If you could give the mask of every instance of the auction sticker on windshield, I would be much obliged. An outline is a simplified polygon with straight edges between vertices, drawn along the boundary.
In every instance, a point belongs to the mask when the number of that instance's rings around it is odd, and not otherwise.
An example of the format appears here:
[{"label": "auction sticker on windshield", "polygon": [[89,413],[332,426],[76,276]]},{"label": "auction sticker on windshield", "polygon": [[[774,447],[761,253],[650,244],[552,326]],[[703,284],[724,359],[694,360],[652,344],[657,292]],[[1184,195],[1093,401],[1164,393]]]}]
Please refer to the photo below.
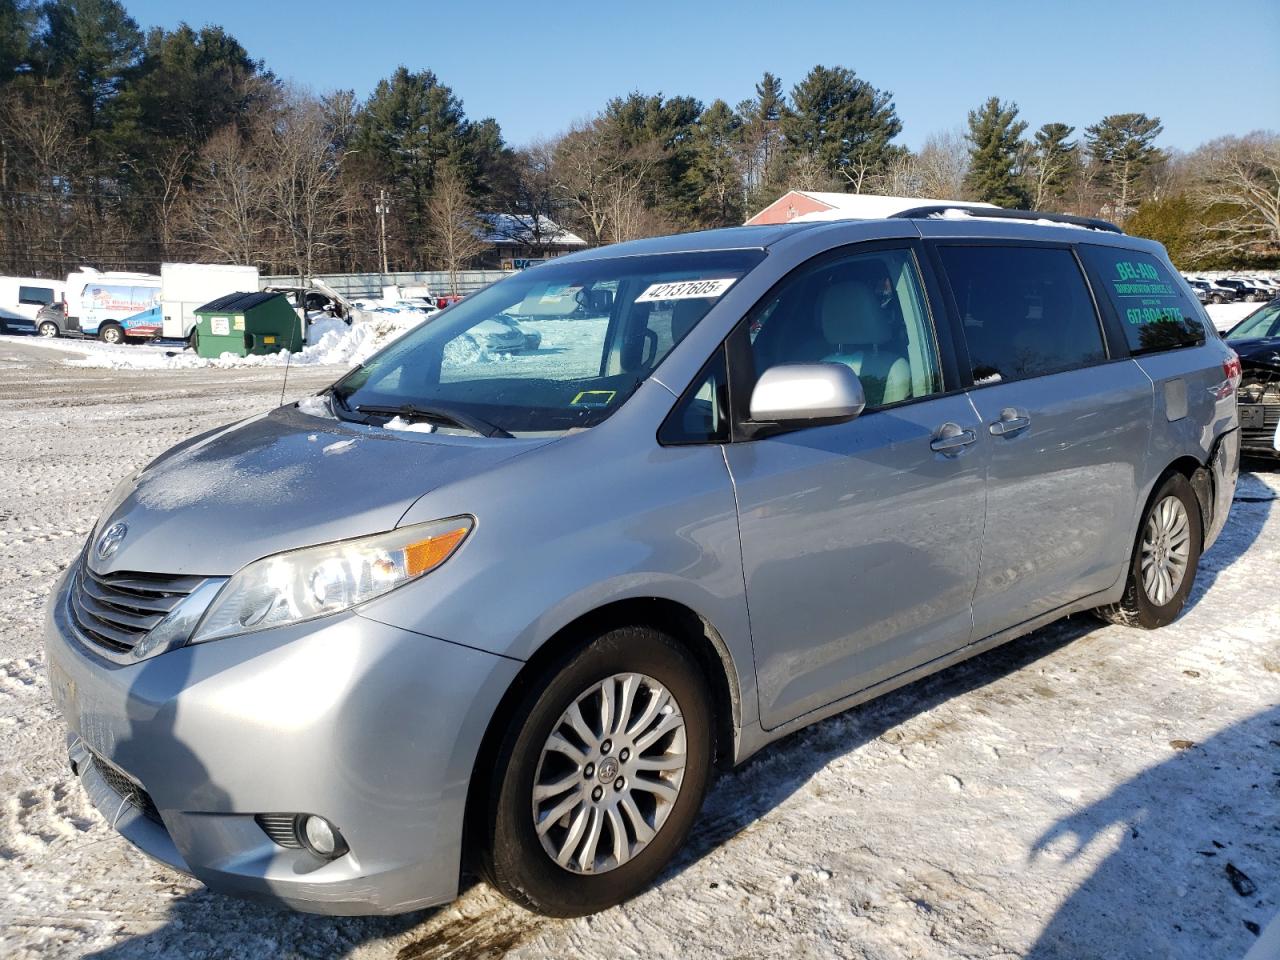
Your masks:
[{"label": "auction sticker on windshield", "polygon": [[732,286],[737,278],[678,281],[652,284],[636,298],[635,303],[686,299],[718,298]]}]

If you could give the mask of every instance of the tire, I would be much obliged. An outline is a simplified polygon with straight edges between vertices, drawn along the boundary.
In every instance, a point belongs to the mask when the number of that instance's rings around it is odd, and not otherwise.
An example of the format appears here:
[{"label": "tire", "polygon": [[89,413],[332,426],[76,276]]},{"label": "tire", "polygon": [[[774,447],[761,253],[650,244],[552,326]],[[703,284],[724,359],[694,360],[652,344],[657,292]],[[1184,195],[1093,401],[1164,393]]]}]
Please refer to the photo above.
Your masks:
[{"label": "tire", "polygon": [[193,327],[188,336],[188,347],[194,352],[198,352],[199,336],[198,329]]},{"label": "tire", "polygon": [[[1097,613],[1108,622],[1147,629],[1158,629],[1174,621],[1182,611],[1195,581],[1203,540],[1202,520],[1199,503],[1190,482],[1181,474],[1175,473],[1166,477],[1158,487],[1142,516],[1127,576],[1124,595],[1118,603],[1097,609]],[[1172,572],[1169,580],[1162,580],[1159,570],[1176,571],[1178,556],[1182,558],[1180,579]],[[1148,575],[1153,573],[1155,578],[1149,583]]]},{"label": "tire", "polygon": [[47,338],[54,338],[58,337],[60,332],[56,323],[47,320],[42,322],[38,325],[37,332],[39,336]]},{"label": "tire", "polygon": [[[694,656],[670,635],[648,627],[623,627],[590,638],[545,668],[531,683],[506,726],[478,812],[479,868],[493,886],[523,907],[548,916],[573,917],[598,912],[643,892],[682,846],[702,804],[714,755],[711,701],[705,676]],[[612,689],[617,715],[610,743],[603,742],[610,730],[601,731],[602,689]],[[576,733],[569,710],[574,706],[587,735]],[[554,743],[579,751],[573,760]],[[544,786],[543,796],[535,801],[534,785]],[[564,867],[552,857],[555,850],[565,859]],[[631,708],[623,712],[629,686]],[[670,713],[659,690],[669,695]],[[571,783],[566,790],[545,785]],[[656,780],[661,793],[647,789]],[[543,816],[541,832],[533,818]],[[683,748],[683,768],[676,769]]]},{"label": "tire", "polygon": [[103,323],[98,332],[98,338],[103,342],[110,344],[123,344],[126,339],[122,328],[117,324],[113,322]]}]

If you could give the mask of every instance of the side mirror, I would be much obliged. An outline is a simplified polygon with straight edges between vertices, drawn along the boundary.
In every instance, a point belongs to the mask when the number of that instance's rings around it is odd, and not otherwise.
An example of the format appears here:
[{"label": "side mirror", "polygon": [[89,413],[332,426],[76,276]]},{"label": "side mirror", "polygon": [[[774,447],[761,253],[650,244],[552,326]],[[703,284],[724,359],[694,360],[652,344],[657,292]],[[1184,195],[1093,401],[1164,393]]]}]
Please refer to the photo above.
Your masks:
[{"label": "side mirror", "polygon": [[865,408],[865,394],[858,376],[846,365],[838,363],[780,365],[769,368],[759,377],[750,399],[750,416],[752,421],[799,427],[847,421],[857,417]]}]

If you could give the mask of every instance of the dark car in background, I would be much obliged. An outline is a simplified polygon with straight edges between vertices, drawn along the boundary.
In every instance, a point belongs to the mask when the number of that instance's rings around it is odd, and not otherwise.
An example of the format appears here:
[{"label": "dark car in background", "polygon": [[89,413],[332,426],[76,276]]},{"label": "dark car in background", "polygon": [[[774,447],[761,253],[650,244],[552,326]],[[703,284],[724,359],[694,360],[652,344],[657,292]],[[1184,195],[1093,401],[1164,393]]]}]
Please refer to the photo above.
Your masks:
[{"label": "dark car in background", "polygon": [[1274,295],[1270,289],[1259,283],[1249,278],[1229,278],[1216,281],[1219,286],[1235,290],[1240,300],[1246,302],[1264,302]]},{"label": "dark car in background", "polygon": [[66,320],[65,307],[62,302],[54,302],[41,307],[35,319],[36,329],[40,336],[50,338],[57,337],[66,331]]},{"label": "dark car in background", "polygon": [[1189,279],[1188,283],[1194,293],[1201,304],[1220,304],[1233,301],[1237,298],[1238,294],[1232,289],[1220,287],[1207,280],[1195,279]]},{"label": "dark car in background", "polygon": [[1246,317],[1223,336],[1238,355],[1242,368],[1242,380],[1238,392],[1242,452],[1246,454],[1280,457],[1280,298],[1276,298]]}]

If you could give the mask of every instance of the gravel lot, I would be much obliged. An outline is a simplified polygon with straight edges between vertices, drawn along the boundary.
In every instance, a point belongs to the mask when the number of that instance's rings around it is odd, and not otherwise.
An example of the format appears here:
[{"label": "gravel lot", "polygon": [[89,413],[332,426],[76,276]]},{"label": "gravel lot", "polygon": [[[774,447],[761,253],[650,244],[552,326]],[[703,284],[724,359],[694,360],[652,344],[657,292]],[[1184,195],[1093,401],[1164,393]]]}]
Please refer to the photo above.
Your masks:
[{"label": "gravel lot", "polygon": [[[709,799],[690,850],[644,897],[594,918],[562,923],[527,915],[472,881],[455,905],[391,919],[336,919],[284,913],[216,895],[144,857],[106,828],[67,769],[61,724],[49,699],[39,639],[42,608],[53,578],[73,558],[114,481],[188,434],[271,407],[281,399],[279,368],[104,371],[66,365],[67,354],[5,336],[0,347],[0,957],[209,957],[666,957],[1240,957],[1280,908],[1280,515],[1280,472],[1267,464],[1249,464],[1226,533],[1203,561],[1191,609],[1174,626],[1151,634],[1076,617],[791,737],[720,780]],[[292,369],[286,395],[293,400],[336,378],[338,367]]]}]

